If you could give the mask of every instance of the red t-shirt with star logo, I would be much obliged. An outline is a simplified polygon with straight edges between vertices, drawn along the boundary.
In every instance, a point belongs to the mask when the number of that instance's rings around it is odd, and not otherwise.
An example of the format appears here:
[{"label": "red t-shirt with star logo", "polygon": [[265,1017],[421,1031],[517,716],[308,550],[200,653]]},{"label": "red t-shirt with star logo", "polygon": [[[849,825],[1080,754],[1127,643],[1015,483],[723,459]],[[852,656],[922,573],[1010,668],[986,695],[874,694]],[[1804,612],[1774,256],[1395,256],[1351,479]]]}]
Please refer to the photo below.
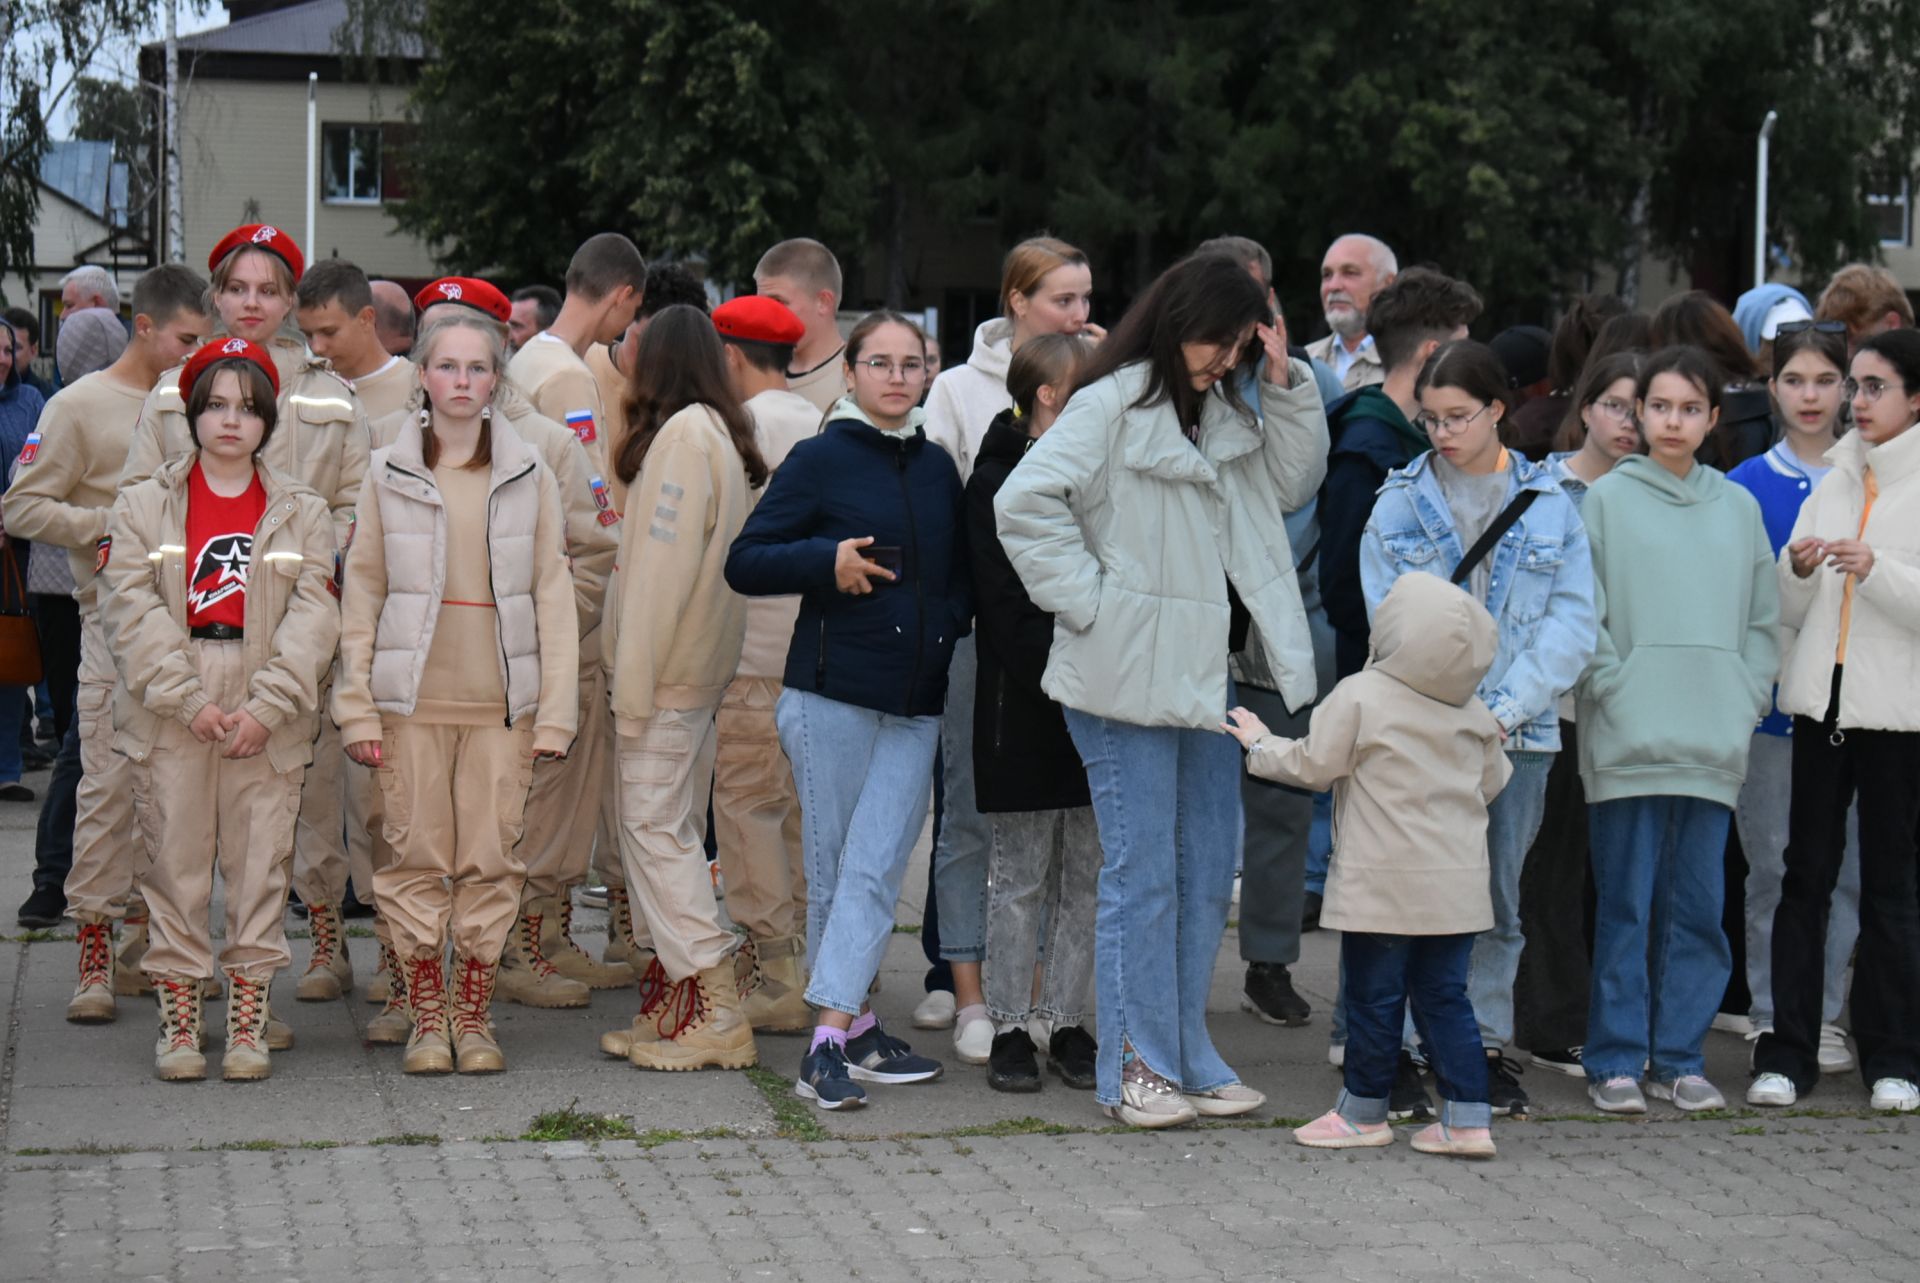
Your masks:
[{"label": "red t-shirt with star logo", "polygon": [[228,498],[214,493],[207,484],[197,461],[189,473],[186,529],[188,560],[188,598],[187,621],[189,628],[218,623],[240,628],[245,626],[245,600],[254,533],[264,513],[268,499],[257,471],[249,488],[240,496]]}]

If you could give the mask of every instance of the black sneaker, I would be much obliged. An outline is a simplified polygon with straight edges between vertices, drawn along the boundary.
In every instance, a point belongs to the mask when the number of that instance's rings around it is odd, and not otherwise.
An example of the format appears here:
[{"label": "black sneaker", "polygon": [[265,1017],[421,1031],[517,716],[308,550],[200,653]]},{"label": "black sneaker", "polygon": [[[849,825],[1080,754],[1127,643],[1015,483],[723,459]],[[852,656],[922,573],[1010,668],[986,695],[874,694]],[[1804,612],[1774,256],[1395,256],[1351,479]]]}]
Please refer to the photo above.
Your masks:
[{"label": "black sneaker", "polygon": [[1097,1042],[1082,1026],[1072,1025],[1058,1028],[1051,1035],[1048,1054],[1050,1065],[1066,1086],[1078,1090],[1092,1090],[1096,1085],[1096,1068]]},{"label": "black sneaker", "polygon": [[1420,1072],[1411,1054],[1404,1049],[1399,1053],[1395,1081],[1390,1091],[1388,1116],[1391,1121],[1429,1121],[1434,1117],[1431,1098],[1420,1078]]},{"label": "black sneaker", "polygon": [[1040,1091],[1042,1086],[1034,1043],[1023,1027],[994,1035],[990,1049],[988,1083],[995,1091],[1013,1093],[1031,1093]]},{"label": "black sneaker", "polygon": [[0,801],[30,803],[36,801],[36,796],[31,788],[20,782],[14,781],[0,785]]},{"label": "black sneaker", "polygon": [[829,1039],[803,1058],[799,1079],[795,1085],[795,1092],[801,1098],[815,1102],[821,1108],[829,1111],[862,1107],[866,1102],[866,1092],[851,1079],[849,1059],[841,1045]]},{"label": "black sneaker", "polygon": [[1319,930],[1323,898],[1321,894],[1308,891],[1304,895],[1301,929],[1303,933]]},{"label": "black sneaker", "polygon": [[1533,1051],[1530,1056],[1532,1066],[1573,1077],[1584,1077],[1584,1068],[1582,1058],[1583,1047],[1576,1046],[1568,1048]]},{"label": "black sneaker", "polygon": [[17,914],[17,921],[20,926],[35,929],[45,929],[57,926],[65,914],[66,900],[62,888],[48,887],[35,889],[21,905]]},{"label": "black sneaker", "polygon": [[339,906],[342,919],[362,919],[376,917],[375,907],[370,903],[362,901],[350,883]]},{"label": "black sneaker", "polygon": [[1486,1050],[1488,1079],[1488,1095],[1493,1115],[1523,1118],[1528,1114],[1530,1103],[1528,1096],[1517,1080],[1516,1075],[1524,1072],[1523,1067],[1497,1049]]},{"label": "black sneaker", "polygon": [[1253,962],[1246,970],[1241,1009],[1270,1024],[1291,1027],[1303,1026],[1309,1022],[1311,1007],[1294,989],[1288,968],[1280,964]]},{"label": "black sneaker", "polygon": [[877,1023],[865,1033],[848,1039],[845,1052],[853,1079],[888,1084],[909,1084],[937,1079],[943,1071],[942,1063],[931,1058],[915,1054],[907,1043],[889,1034]]}]

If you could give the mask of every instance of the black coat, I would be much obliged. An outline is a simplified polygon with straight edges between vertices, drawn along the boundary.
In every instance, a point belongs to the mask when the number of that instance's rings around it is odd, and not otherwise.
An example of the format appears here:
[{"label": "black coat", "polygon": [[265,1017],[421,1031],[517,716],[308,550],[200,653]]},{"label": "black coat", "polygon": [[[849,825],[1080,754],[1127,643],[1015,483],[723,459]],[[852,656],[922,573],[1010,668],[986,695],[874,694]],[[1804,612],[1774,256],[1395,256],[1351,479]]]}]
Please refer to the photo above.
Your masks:
[{"label": "black coat", "polygon": [[1033,441],[1015,424],[1011,410],[1000,413],[987,430],[965,491],[965,521],[973,578],[978,677],[974,705],[973,763],[977,809],[983,813],[1064,809],[1091,805],[1087,778],[1059,705],[1042,692],[1041,682],[1053,642],[1053,616],[1034,605],[997,537],[994,498]]}]

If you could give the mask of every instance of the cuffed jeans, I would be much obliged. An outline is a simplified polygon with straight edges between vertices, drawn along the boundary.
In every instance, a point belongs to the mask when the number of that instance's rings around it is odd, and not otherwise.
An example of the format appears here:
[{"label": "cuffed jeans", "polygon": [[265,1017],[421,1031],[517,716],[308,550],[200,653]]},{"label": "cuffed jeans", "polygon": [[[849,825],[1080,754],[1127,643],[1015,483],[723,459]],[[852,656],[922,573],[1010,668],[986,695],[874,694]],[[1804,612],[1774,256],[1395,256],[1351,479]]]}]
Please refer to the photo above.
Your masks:
[{"label": "cuffed jeans", "polygon": [[907,717],[881,713],[787,686],[778,698],[775,715],[781,743],[793,766],[800,807],[808,889],[807,928],[811,980],[805,995],[808,1004],[856,1016],[861,1010],[891,934],[904,871],[927,816],[940,717]]},{"label": "cuffed jeans", "polygon": [[[984,991],[990,1015],[996,1023],[1013,1024],[1039,1015],[1057,1028],[1084,1024],[1094,965],[1094,930],[1102,853],[1097,823],[1091,806],[1043,811],[996,813],[988,817],[992,840]],[[1040,931],[1044,930],[1046,965],[1038,1007],[1032,1001],[1032,985]]]},{"label": "cuffed jeans", "polygon": [[1472,934],[1421,936],[1344,932],[1341,943],[1348,1036],[1343,1089],[1334,1108],[1354,1125],[1386,1122],[1408,1008],[1442,1095],[1441,1122],[1457,1128],[1491,1126],[1486,1059],[1468,989],[1470,960],[1477,937]]},{"label": "cuffed jeans", "polygon": [[973,636],[957,640],[948,674],[947,698],[940,733],[943,780],[943,816],[932,857],[931,875],[938,906],[938,955],[948,962],[981,962],[986,953],[986,911],[989,854],[992,840],[987,819],[977,810],[973,762],[974,699],[977,682],[977,654]]},{"label": "cuffed jeans", "polygon": [[1597,896],[1596,931],[1588,1030],[1583,1057],[1588,1078],[1596,1083],[1620,1076],[1639,1080],[1646,1065],[1658,1083],[1704,1072],[1702,1046],[1729,976],[1732,956],[1721,922],[1724,887],[1723,857],[1731,809],[1699,798],[1655,795],[1590,803],[1591,856]]},{"label": "cuffed jeans", "polygon": [[[1314,816],[1314,794],[1241,772],[1240,792],[1245,819],[1238,935],[1240,955],[1245,962],[1290,965],[1298,961],[1310,839]],[[1242,684],[1237,691],[1242,704],[1262,719],[1277,737],[1297,738],[1306,735],[1311,708],[1292,714],[1278,693]]]},{"label": "cuffed jeans", "polygon": [[1512,1040],[1514,1023],[1513,989],[1525,941],[1519,909],[1521,875],[1527,854],[1539,830],[1544,812],[1546,784],[1555,754],[1545,752],[1519,751],[1507,753],[1513,769],[1510,781],[1488,807],[1488,845],[1494,926],[1476,935],[1466,983],[1485,1048],[1502,1048]]},{"label": "cuffed jeans", "polygon": [[1228,915],[1240,841],[1240,749],[1232,738],[1219,731],[1136,725],[1066,708],[1068,728],[1087,770],[1103,851],[1096,925],[1097,1099],[1100,1104],[1121,1104],[1121,1055],[1130,1046],[1150,1068],[1188,1092],[1209,1092],[1239,1081],[1212,1044],[1205,1017],[1216,955]]},{"label": "cuffed jeans", "polygon": [[[1755,733],[1750,748],[1748,774],[1736,807],[1735,820],[1748,864],[1745,893],[1746,980],[1751,997],[1750,1016],[1756,1028],[1770,1028],[1774,1022],[1772,936],[1775,914],[1781,902],[1789,831],[1794,742],[1792,737]],[[1860,864],[1857,808],[1849,809],[1845,848],[1827,915],[1823,979],[1822,1020],[1835,1023],[1840,1019],[1846,992],[1846,974],[1860,930]]]}]

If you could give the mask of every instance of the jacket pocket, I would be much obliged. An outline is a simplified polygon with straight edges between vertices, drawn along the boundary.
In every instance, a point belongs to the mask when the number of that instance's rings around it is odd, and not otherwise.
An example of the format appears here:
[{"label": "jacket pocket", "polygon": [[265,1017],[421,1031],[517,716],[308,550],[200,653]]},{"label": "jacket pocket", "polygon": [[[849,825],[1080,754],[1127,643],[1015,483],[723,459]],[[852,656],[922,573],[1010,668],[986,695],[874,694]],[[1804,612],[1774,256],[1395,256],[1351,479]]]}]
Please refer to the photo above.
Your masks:
[{"label": "jacket pocket", "polygon": [[1424,531],[1415,530],[1390,533],[1381,536],[1381,546],[1399,574],[1419,571],[1438,574],[1437,562],[1440,549]]},{"label": "jacket pocket", "polygon": [[1544,618],[1554,589],[1556,579],[1564,562],[1564,541],[1560,539],[1529,537],[1524,542],[1514,563],[1513,576],[1503,613],[1516,623],[1529,624]]},{"label": "jacket pocket", "polygon": [[689,812],[686,764],[693,755],[697,739],[691,726],[656,721],[641,737],[620,736],[617,751],[620,795],[618,810],[623,823],[630,821],[650,829],[682,820]]},{"label": "jacket pocket", "polygon": [[1600,724],[1593,728],[1593,764],[1600,769],[1663,766],[1705,768],[1741,776],[1755,720],[1755,701],[1749,674],[1737,653],[1711,646],[1644,645],[1634,648],[1625,661],[1612,694],[1597,705]]}]

